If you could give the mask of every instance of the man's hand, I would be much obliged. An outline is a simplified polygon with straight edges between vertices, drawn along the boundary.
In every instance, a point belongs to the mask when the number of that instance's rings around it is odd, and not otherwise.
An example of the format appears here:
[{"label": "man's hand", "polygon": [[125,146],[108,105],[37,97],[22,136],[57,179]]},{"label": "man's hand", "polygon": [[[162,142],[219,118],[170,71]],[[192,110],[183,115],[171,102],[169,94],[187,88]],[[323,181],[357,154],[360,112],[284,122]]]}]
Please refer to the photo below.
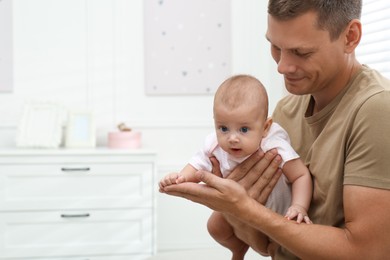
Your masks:
[{"label": "man's hand", "polygon": [[250,199],[243,187],[234,181],[221,178],[209,172],[204,171],[200,171],[196,173],[202,183],[195,183],[187,182],[164,187],[161,191],[170,195],[186,198],[194,202],[202,204],[214,210],[227,213],[234,213],[243,201],[247,199]]},{"label": "man's hand", "polygon": [[[279,167],[281,160],[280,156],[276,154],[276,150],[272,150],[264,154],[261,150],[254,154],[235,168],[228,178],[234,180],[246,189],[248,195],[260,203],[264,205],[281,175],[281,171]],[[275,243],[270,243],[268,239],[264,234],[229,214],[223,214],[226,220],[232,227],[236,236],[246,243],[255,251],[265,256],[269,255],[273,256],[278,245]],[[210,158],[213,168],[212,172],[216,175],[220,175],[220,169],[219,162],[214,158]]]},{"label": "man's hand", "polygon": [[[253,154],[243,162],[236,167],[227,178],[235,181],[245,188],[250,196],[259,202],[264,205],[282,173],[279,167],[281,160],[280,156],[277,153],[276,148],[264,154],[261,150]],[[217,176],[221,176],[219,163],[215,157],[211,157],[210,160],[213,166],[212,172]]]}]

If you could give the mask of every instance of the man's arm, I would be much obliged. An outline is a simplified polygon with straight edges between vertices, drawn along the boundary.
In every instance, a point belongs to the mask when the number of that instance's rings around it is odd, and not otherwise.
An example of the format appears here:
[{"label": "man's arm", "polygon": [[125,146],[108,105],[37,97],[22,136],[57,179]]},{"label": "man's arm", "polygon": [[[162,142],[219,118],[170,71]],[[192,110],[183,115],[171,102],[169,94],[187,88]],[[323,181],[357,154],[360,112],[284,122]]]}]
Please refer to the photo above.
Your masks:
[{"label": "man's arm", "polygon": [[[277,150],[272,150],[265,153],[259,151],[253,154],[232,171],[228,178],[239,184],[246,189],[252,198],[263,204],[266,202],[268,197],[281,175],[281,171],[279,167],[281,160],[280,156],[277,156]],[[250,246],[256,251],[264,255],[269,254],[267,253],[268,241],[268,237],[263,234],[258,230],[236,218],[230,215],[224,214],[225,219],[229,222],[235,231],[235,235],[238,237]],[[212,171],[214,175],[221,177],[219,163],[216,158],[211,157],[210,160],[213,167]],[[160,193],[170,189],[160,189]],[[174,194],[167,192],[172,195]]]},{"label": "man's arm", "polygon": [[[244,218],[247,223],[258,228],[299,257],[305,259],[387,259],[390,253],[390,222],[388,219],[390,212],[389,202],[390,198],[390,191],[357,186],[344,186],[344,193],[345,228],[340,228],[318,225],[298,225],[293,222],[278,218],[274,218],[268,213],[263,210],[259,210],[260,214],[256,214],[255,211],[249,211],[258,219],[252,219],[249,215],[242,214],[243,209],[240,210],[239,216]],[[252,201],[251,204],[257,204]]]},{"label": "man's arm", "polygon": [[357,186],[345,185],[344,190],[345,228],[338,228],[314,224],[310,225],[304,225],[288,220],[266,208],[248,195],[243,187],[232,181],[218,178],[203,171],[199,176],[207,185],[199,186],[198,184],[173,186],[169,194],[183,197],[230,215],[262,232],[297,256],[304,259],[386,259],[390,254],[390,223],[388,216],[390,216],[390,191]]}]

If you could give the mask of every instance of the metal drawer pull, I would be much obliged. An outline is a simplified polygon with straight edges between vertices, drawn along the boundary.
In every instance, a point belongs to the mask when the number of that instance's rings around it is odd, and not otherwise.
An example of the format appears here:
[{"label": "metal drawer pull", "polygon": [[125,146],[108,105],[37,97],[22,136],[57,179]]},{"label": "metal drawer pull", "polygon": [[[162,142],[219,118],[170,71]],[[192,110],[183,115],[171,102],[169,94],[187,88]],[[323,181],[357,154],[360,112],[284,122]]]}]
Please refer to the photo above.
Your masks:
[{"label": "metal drawer pull", "polygon": [[88,213],[84,213],[86,214],[61,214],[61,217],[64,218],[86,218],[90,216],[90,214]]},{"label": "metal drawer pull", "polygon": [[61,171],[66,172],[71,172],[80,171],[87,172],[85,171],[90,171],[90,168],[89,167],[79,168],[67,168],[63,167],[62,169],[61,167]]}]

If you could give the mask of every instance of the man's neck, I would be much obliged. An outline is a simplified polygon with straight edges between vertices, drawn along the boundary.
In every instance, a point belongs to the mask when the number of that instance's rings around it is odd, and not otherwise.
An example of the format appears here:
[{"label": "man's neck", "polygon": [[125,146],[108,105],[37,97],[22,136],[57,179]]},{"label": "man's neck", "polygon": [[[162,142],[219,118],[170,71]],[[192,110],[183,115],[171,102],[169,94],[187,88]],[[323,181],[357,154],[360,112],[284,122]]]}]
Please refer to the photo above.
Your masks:
[{"label": "man's neck", "polygon": [[354,59],[355,62],[349,66],[349,68],[345,70],[345,72],[340,75],[340,79],[336,80],[339,82],[335,82],[335,87],[331,88],[330,87],[323,90],[323,92],[319,93],[312,94],[312,95],[314,102],[312,110],[312,115],[313,115],[320,111],[334,100],[334,99],[342,90],[346,88],[354,77],[360,70],[363,66],[355,60]]}]

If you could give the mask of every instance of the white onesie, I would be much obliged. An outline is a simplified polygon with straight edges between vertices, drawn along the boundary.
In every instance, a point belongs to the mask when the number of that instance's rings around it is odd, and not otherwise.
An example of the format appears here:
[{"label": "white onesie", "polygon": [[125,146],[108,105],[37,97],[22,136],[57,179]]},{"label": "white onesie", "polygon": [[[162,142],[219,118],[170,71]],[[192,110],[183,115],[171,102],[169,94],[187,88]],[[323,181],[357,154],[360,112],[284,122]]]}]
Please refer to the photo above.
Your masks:
[{"label": "white onesie", "polygon": [[[227,177],[234,168],[240,163],[250,156],[242,158],[236,158],[227,153],[218,144],[216,134],[214,131],[206,137],[203,149],[196,153],[189,162],[193,167],[199,170],[201,169],[211,171],[212,169],[212,165],[209,158],[214,155],[219,162],[223,177]],[[265,152],[271,149],[276,148],[283,161],[280,166],[282,168],[285,162],[299,158],[299,156],[291,146],[290,144],[290,140],[286,131],[281,126],[273,122],[266,137],[263,138],[259,147]],[[265,206],[280,214],[285,214],[291,203],[291,185],[285,176],[282,175],[269,197]]]}]

